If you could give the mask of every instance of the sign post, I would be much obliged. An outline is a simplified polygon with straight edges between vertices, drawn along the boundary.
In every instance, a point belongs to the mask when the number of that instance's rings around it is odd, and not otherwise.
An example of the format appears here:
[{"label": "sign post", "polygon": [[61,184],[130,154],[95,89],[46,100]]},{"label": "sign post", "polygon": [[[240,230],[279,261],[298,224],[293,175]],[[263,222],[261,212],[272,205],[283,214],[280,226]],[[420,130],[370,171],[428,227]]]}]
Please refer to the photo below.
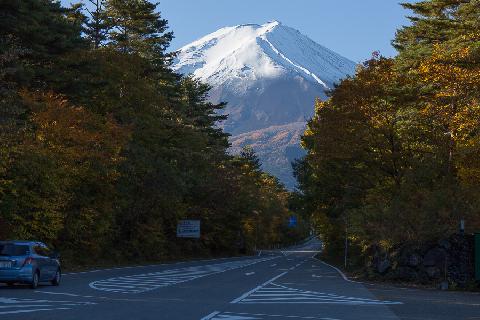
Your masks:
[{"label": "sign post", "polygon": [[177,237],[180,238],[200,238],[200,220],[180,220],[177,225]]},{"label": "sign post", "polygon": [[478,281],[480,281],[480,233],[476,233],[475,236],[474,251],[475,249],[475,279]]}]

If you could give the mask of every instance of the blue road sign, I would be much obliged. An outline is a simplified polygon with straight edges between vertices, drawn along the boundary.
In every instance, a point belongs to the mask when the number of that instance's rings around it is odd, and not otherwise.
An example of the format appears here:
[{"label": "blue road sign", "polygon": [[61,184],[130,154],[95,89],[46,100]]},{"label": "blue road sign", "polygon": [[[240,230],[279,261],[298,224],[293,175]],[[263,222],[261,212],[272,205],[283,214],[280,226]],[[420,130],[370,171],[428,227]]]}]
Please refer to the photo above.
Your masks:
[{"label": "blue road sign", "polygon": [[297,217],[292,215],[291,217],[290,215],[289,222],[289,227],[296,227],[297,225]]},{"label": "blue road sign", "polygon": [[178,222],[177,229],[177,237],[182,238],[200,238],[200,220],[182,220]]}]

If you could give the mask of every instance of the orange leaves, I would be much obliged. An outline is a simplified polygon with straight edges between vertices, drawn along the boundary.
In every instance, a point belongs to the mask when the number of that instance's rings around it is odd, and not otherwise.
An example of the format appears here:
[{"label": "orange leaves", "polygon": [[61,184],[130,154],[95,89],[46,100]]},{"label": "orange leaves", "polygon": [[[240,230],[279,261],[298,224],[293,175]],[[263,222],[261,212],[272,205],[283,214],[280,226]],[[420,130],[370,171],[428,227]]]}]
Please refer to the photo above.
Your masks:
[{"label": "orange leaves", "polygon": [[61,96],[50,93],[40,95],[26,92],[21,93],[24,102],[31,110],[31,121],[34,128],[34,135],[28,144],[43,148],[45,152],[55,153],[62,156],[65,162],[73,162],[79,165],[83,162],[96,161],[109,162],[113,163],[119,161],[119,152],[128,139],[130,132],[129,128],[121,127],[111,118],[102,118],[83,107],[73,106]]},{"label": "orange leaves", "polygon": [[426,115],[430,115],[443,123],[453,133],[455,139],[460,139],[469,135],[466,131],[476,130],[479,124],[480,74],[480,64],[476,63],[465,63],[471,59],[470,54],[472,49],[468,46],[447,53],[446,48],[439,45],[435,45],[432,55],[427,60],[423,61],[418,69],[418,73],[422,82],[426,86],[431,86],[435,89],[433,93],[426,101],[426,105],[423,111]]}]

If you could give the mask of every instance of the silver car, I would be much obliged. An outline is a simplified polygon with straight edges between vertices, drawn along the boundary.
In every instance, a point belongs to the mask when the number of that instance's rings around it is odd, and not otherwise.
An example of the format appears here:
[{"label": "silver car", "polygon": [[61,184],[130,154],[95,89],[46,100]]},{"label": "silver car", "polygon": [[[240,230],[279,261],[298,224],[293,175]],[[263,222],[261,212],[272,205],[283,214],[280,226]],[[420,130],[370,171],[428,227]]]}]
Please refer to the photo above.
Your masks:
[{"label": "silver car", "polygon": [[58,254],[51,251],[44,243],[31,241],[0,241],[0,283],[5,283],[11,286],[17,283],[25,283],[30,285],[34,290],[38,286],[40,282],[50,282],[52,285],[59,286],[61,278],[61,268]]}]

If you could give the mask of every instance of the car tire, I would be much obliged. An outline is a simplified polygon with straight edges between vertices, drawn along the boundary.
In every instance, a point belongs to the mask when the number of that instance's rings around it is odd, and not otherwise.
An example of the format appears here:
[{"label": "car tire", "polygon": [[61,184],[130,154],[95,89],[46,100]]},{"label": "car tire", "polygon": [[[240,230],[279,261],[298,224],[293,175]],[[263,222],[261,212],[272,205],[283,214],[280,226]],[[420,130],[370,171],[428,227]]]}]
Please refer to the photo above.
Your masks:
[{"label": "car tire", "polygon": [[6,282],[6,285],[9,287],[13,287],[15,284],[15,282]]},{"label": "car tire", "polygon": [[61,271],[62,270],[58,269],[57,270],[54,277],[51,281],[51,284],[54,286],[58,286],[60,285],[61,277]]},{"label": "car tire", "polygon": [[30,288],[32,289],[36,289],[38,286],[40,278],[40,275],[38,271],[37,270],[34,274],[33,272],[32,279],[32,283],[31,281]]}]

